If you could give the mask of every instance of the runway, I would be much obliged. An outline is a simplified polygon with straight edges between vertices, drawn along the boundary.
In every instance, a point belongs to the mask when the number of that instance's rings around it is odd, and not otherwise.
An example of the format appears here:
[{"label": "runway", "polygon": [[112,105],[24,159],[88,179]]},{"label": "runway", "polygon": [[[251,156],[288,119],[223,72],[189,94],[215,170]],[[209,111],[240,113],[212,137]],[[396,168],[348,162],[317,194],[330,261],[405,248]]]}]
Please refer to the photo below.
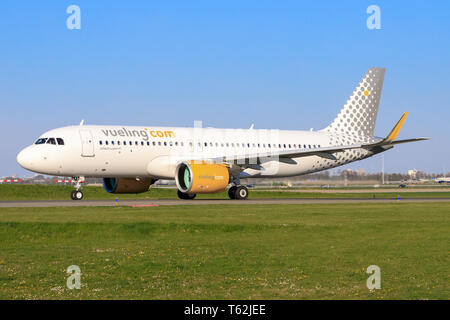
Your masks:
[{"label": "runway", "polygon": [[425,202],[450,202],[450,198],[430,198],[388,199],[360,198],[356,199],[342,198],[299,199],[299,198],[273,199],[266,198],[262,199],[233,200],[225,199],[209,199],[187,200],[172,199],[164,200],[159,199],[139,200],[122,200],[118,201],[108,200],[83,200],[79,201],[67,200],[23,201],[0,201],[0,208],[15,207],[83,207],[87,206],[91,207],[95,206],[104,207],[122,206],[137,207],[146,207],[182,205],[253,205],[280,204],[331,204],[368,203],[402,203]]}]

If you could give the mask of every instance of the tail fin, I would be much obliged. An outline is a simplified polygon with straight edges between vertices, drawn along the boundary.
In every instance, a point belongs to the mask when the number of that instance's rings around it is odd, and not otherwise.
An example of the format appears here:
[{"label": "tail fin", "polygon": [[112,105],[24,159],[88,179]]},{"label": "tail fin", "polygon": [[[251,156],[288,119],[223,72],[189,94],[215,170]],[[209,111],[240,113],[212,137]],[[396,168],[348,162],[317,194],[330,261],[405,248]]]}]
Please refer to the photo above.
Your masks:
[{"label": "tail fin", "polygon": [[323,130],[330,132],[373,137],[381,94],[384,79],[385,69],[383,68],[370,68],[362,79],[349,98],[332,123]]}]

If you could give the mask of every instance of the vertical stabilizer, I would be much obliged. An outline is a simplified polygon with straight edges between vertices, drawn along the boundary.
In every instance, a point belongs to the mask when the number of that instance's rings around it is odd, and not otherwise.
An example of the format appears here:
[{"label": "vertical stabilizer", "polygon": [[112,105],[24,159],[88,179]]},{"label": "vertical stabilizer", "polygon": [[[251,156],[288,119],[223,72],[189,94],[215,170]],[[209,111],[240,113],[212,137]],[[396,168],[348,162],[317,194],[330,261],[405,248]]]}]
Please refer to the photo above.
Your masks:
[{"label": "vertical stabilizer", "polygon": [[348,134],[352,135],[373,137],[381,94],[385,72],[385,68],[370,68],[360,82],[336,117],[330,125],[323,130],[334,133]]}]

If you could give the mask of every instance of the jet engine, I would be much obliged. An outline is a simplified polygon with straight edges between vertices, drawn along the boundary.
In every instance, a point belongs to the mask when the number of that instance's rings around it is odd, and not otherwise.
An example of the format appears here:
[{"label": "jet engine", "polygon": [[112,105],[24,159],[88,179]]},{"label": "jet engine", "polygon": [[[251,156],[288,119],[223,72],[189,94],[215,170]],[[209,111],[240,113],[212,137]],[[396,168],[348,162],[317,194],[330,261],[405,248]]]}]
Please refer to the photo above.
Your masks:
[{"label": "jet engine", "polygon": [[150,178],[136,180],[135,178],[103,178],[103,186],[106,191],[110,193],[122,194],[129,193],[142,193],[148,191],[151,184],[156,181]]},{"label": "jet engine", "polygon": [[223,164],[210,163],[205,161],[186,161],[180,163],[176,168],[175,178],[178,189],[183,193],[190,194],[213,193],[221,192],[225,190],[230,181],[230,175],[227,166]]}]

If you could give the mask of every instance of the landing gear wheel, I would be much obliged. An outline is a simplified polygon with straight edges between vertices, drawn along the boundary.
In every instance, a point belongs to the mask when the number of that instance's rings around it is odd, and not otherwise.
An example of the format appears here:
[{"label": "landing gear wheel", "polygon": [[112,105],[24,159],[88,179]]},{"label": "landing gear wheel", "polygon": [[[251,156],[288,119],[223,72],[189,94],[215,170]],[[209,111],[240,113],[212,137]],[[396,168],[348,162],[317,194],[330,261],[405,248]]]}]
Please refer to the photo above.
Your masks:
[{"label": "landing gear wheel", "polygon": [[236,199],[236,196],[235,195],[237,187],[235,186],[231,186],[233,187],[230,187],[228,191],[228,195],[230,199]]},{"label": "landing gear wheel", "polygon": [[83,197],[83,193],[81,191],[77,190],[73,190],[70,195],[72,200],[81,200]]},{"label": "landing gear wheel", "polygon": [[243,186],[238,186],[235,192],[235,199],[239,200],[243,200],[247,199],[248,195],[248,191],[247,187]]},{"label": "landing gear wheel", "polygon": [[196,196],[196,194],[190,194],[184,193],[179,190],[177,192],[179,198],[185,200],[191,200],[195,198]]}]

